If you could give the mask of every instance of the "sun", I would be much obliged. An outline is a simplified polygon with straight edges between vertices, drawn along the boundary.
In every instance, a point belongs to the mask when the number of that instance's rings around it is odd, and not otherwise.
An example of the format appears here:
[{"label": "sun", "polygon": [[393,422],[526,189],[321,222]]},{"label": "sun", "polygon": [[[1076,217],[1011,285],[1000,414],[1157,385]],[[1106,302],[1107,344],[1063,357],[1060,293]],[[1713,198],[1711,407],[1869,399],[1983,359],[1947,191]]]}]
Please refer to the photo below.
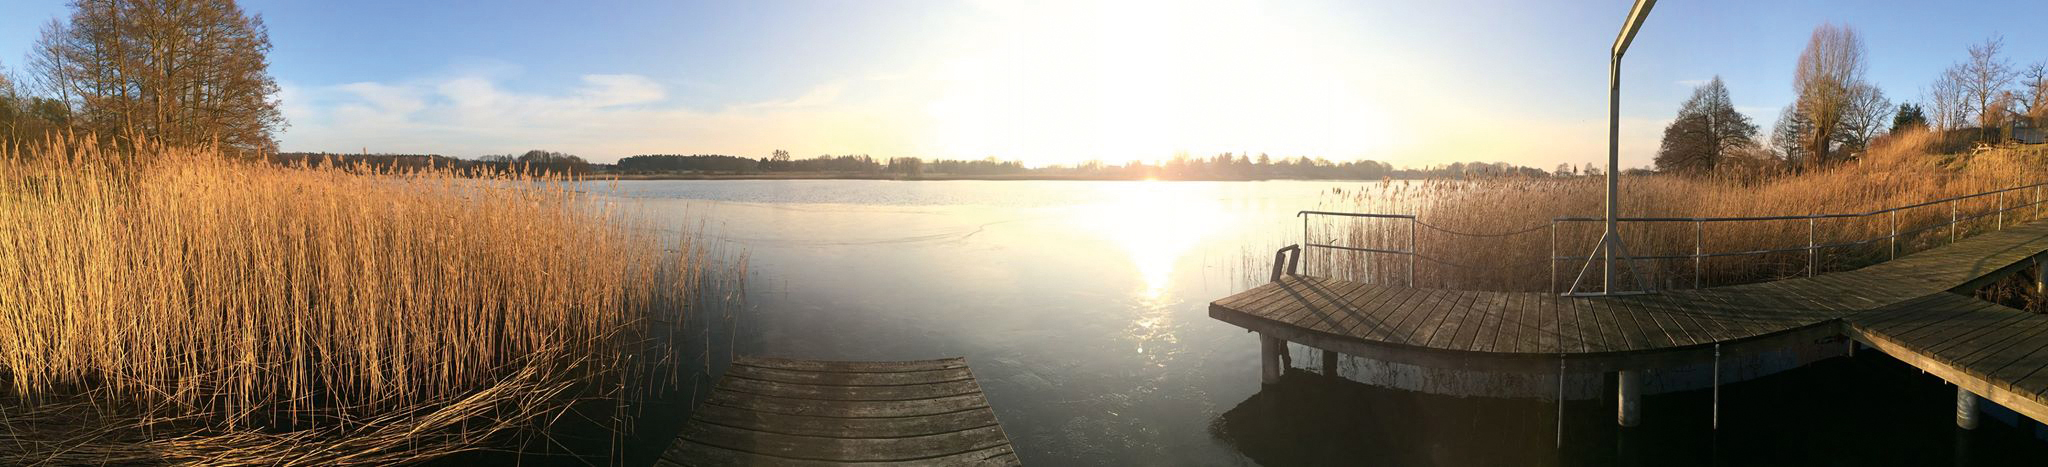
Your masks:
[{"label": "sun", "polygon": [[1316,23],[1262,2],[1216,0],[1189,2],[1102,2],[1072,3],[1002,2],[991,5],[987,23],[961,33],[959,53],[938,64],[935,96],[925,108],[929,126],[925,146],[934,153],[1024,160],[1035,165],[1164,160],[1177,153],[1204,155],[1226,152],[1354,159],[1398,143],[1381,106],[1370,97],[1371,75],[1348,50],[1318,41],[1307,26]]}]

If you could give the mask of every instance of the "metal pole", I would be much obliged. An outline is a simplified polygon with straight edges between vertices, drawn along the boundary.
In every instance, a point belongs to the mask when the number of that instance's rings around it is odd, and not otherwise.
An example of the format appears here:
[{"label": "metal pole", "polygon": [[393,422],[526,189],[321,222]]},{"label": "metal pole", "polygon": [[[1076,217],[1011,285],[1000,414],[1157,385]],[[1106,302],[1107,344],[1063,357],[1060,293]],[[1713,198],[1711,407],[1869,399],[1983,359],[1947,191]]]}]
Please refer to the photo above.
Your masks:
[{"label": "metal pole", "polygon": [[1565,384],[1565,354],[1561,353],[1558,356],[1558,380],[1556,444],[1561,450],[1562,444],[1562,431],[1564,414]]},{"label": "metal pole", "polygon": [[1898,252],[1897,242],[1898,236],[1896,217],[1896,210],[1892,211],[1887,211],[1890,225],[1890,234],[1889,238],[1890,248],[1890,259],[1896,259]]},{"label": "metal pole", "polygon": [[1694,255],[1695,265],[1695,280],[1694,289],[1700,288],[1702,284],[1703,236],[1704,221],[1696,221],[1695,251]]},{"label": "metal pole", "polygon": [[1809,243],[1808,247],[1809,255],[1809,278],[1817,274],[1817,265],[1816,218],[1809,217]]},{"label": "metal pole", "polygon": [[1614,248],[1617,239],[1618,195],[1618,160],[1619,68],[1624,44],[1617,44],[1610,65],[1610,113],[1609,156],[1607,165],[1604,228],[1600,241],[1603,254],[1602,275],[1602,293],[1610,294],[1614,292],[1613,270]]},{"label": "metal pole", "polygon": [[1712,428],[1718,431],[1719,399],[1719,383],[1721,375],[1721,353],[1720,344],[1716,342],[1714,350],[1713,400],[1712,405]]},{"label": "metal pole", "polygon": [[1998,193],[1996,204],[1997,202],[1997,229],[2002,231],[2004,223],[2003,221],[2004,215],[2004,192],[2002,191]]},{"label": "metal pole", "polygon": [[1947,203],[1949,205],[1951,213],[1951,221],[1948,226],[1951,233],[1952,244],[1956,242],[1959,237],[1958,234],[1959,220],[1957,213],[1957,209],[1955,205],[1955,201],[1952,200]]},{"label": "metal pole", "polygon": [[1417,242],[1416,223],[1417,224],[1416,218],[1410,216],[1410,248],[1408,258],[1408,284],[1410,288],[1415,287],[1415,278],[1416,270],[1415,268],[1416,258],[1419,254],[1419,245]]},{"label": "metal pole", "polygon": [[[1302,233],[1301,250],[1295,252],[1296,257],[1300,258],[1304,256],[1310,242],[1309,229],[1309,214],[1304,214],[1300,216],[1302,219]],[[1359,257],[1359,255],[1350,255],[1354,258]]]},{"label": "metal pole", "polygon": [[1548,259],[1550,270],[1549,290],[1554,294],[1558,291],[1556,289],[1557,283],[1556,279],[1557,273],[1557,262],[1556,258],[1557,244],[1557,221],[1553,219],[1550,224],[1550,251]]}]

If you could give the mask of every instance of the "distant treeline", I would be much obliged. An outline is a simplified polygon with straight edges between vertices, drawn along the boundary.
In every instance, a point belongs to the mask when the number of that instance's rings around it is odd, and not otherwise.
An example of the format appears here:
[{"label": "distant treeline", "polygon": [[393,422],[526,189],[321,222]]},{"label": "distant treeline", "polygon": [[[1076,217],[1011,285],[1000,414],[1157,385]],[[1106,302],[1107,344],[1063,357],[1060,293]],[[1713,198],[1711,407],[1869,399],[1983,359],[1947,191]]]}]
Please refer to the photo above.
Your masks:
[{"label": "distant treeline", "polygon": [[517,156],[509,155],[488,155],[473,159],[464,159],[434,154],[379,154],[357,153],[294,152],[273,154],[270,159],[274,163],[292,165],[303,164],[316,167],[330,165],[350,166],[357,165],[388,169],[407,169],[440,168],[582,174],[591,171],[593,166],[577,156],[545,150],[532,150]]},{"label": "distant treeline", "polygon": [[[791,159],[785,151],[777,151],[769,157],[755,159],[727,155],[705,154],[689,155],[667,154],[629,156],[608,167],[596,166],[596,170],[628,174],[699,173],[738,174],[782,172],[807,172],[857,174],[890,174],[913,179],[927,175],[968,176],[1017,176],[1038,174],[1071,177],[1246,180],[1263,179],[1305,179],[1458,178],[1512,176],[1540,177],[1554,175],[1544,170],[1498,162],[1455,163],[1419,169],[1397,169],[1388,163],[1368,160],[1339,162],[1301,157],[1283,158],[1225,153],[1206,158],[1179,156],[1161,163],[1135,161],[1122,164],[1109,164],[1097,161],[1080,164],[1030,168],[1017,161],[1003,161],[991,157],[978,160],[926,160],[910,157],[898,157],[880,161],[868,155],[823,155],[808,159]],[[1557,175],[1576,175],[1576,170],[1567,170]]]}]

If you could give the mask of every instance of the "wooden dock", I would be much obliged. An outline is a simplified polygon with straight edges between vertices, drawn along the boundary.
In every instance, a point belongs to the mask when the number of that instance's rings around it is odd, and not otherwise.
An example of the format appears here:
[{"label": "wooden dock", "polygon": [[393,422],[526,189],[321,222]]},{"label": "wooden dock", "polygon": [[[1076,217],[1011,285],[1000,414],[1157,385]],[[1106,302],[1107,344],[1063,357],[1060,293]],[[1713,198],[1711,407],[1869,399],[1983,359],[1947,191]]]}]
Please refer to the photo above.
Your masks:
[{"label": "wooden dock", "polygon": [[1285,342],[1293,342],[1325,351],[1326,366],[1339,353],[1427,368],[1555,374],[1566,364],[1575,372],[1615,372],[1628,373],[1688,365],[1828,339],[1853,338],[2029,416],[2048,423],[2048,318],[1957,295],[2026,268],[2039,268],[2048,246],[2048,222],[2034,222],[1980,235],[1862,269],[1773,282],[1634,295],[1591,296],[1427,289],[1291,275],[1210,303],[1209,316],[1261,334],[1263,375],[1270,382],[1286,364]]},{"label": "wooden dock", "polygon": [[706,402],[699,405],[677,439],[660,458],[659,465],[707,466],[772,465],[1020,465],[1014,450],[963,358],[897,362],[842,362],[743,357],[735,359]]}]

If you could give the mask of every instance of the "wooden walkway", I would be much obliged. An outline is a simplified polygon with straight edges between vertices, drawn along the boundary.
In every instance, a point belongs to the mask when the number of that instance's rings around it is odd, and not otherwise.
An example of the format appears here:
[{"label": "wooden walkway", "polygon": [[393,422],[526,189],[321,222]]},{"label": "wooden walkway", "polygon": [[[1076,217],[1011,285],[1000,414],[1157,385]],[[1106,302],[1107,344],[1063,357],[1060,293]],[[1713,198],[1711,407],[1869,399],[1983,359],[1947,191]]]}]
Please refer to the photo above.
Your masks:
[{"label": "wooden walkway", "polygon": [[695,408],[691,420],[661,458],[659,465],[711,466],[764,465],[1020,465],[1010,443],[963,358],[898,362],[839,362],[743,357],[735,359],[706,402]]},{"label": "wooden walkway", "polygon": [[1844,318],[1844,334],[1994,402],[2037,420],[2048,420],[2048,316],[2022,311],[1955,294],[1944,293]]},{"label": "wooden walkway", "polygon": [[[2015,387],[2037,406],[2048,387],[2048,332],[2048,318],[1981,302],[1949,292],[1975,289],[2024,268],[2035,267],[2048,248],[2048,222],[2036,222],[1987,233],[1862,269],[1766,283],[1605,297],[1565,297],[1552,294],[1421,289],[1292,275],[1210,303],[1210,317],[1263,334],[1269,346],[1283,341],[1385,361],[1466,370],[1556,371],[1561,360],[1570,361],[1575,371],[1643,370],[1701,361],[1709,352],[1762,352],[1794,343],[1841,336],[1859,339],[1909,362],[1941,363],[1953,383],[1966,376],[1982,381],[1982,388]],[[2048,410],[2030,409],[2037,420],[2048,420]],[[1980,391],[1998,402],[2004,396]]]}]

